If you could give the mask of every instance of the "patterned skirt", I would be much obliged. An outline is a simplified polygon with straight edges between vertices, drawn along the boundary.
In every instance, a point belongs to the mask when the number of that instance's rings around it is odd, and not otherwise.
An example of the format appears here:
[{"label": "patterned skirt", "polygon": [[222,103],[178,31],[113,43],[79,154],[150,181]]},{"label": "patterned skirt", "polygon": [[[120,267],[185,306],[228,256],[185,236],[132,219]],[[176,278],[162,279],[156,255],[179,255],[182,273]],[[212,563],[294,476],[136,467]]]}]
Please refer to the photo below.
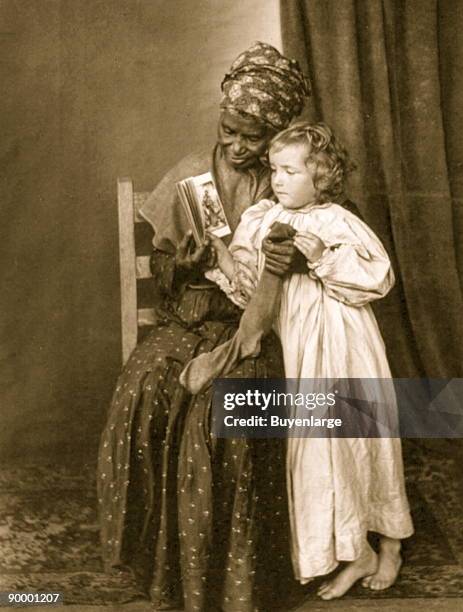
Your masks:
[{"label": "patterned skirt", "polygon": [[[236,330],[237,322],[205,321],[194,326],[168,321],[156,327],[134,351],[119,379],[101,441],[98,472],[98,489],[103,555],[107,569],[124,566],[131,568],[157,608],[182,607],[186,610],[241,612],[287,608],[289,594],[295,584],[291,569],[285,474],[285,444],[281,439],[223,439],[212,437],[210,431],[211,389],[192,397],[178,384],[179,374],[188,360],[230,338]],[[283,371],[281,352],[277,338],[269,335],[263,342],[261,356],[243,361],[229,376],[233,378],[261,378],[281,376]]]}]

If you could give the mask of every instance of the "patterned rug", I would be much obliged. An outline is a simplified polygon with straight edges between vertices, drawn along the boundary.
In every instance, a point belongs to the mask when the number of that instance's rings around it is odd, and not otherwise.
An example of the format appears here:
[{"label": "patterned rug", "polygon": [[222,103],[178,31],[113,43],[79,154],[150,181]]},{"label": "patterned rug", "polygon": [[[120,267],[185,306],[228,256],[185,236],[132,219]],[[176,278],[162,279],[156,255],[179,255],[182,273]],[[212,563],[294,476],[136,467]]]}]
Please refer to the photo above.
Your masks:
[{"label": "patterned rug", "polygon": [[94,470],[81,470],[61,468],[33,467],[0,471],[0,478],[0,591],[26,591],[63,592],[65,604],[91,604],[124,603],[144,597],[129,573],[117,572],[108,575],[103,572],[99,550],[99,541],[97,520]]},{"label": "patterned rug", "polygon": [[[451,597],[463,597],[463,481],[461,469],[462,445],[460,440],[445,441],[431,440],[424,447],[421,441],[406,441],[404,443],[404,453],[407,489],[416,533],[410,538],[403,541],[403,566],[398,580],[393,587],[385,591],[375,593],[358,585],[351,589],[345,598],[365,598],[382,599],[386,598]],[[308,599],[316,598],[315,594],[319,583],[314,582]]]},{"label": "patterned rug", "polygon": [[[19,590],[35,590],[64,593],[65,604],[118,604],[136,600],[144,597],[135,584],[130,574],[119,572],[107,575],[103,572],[99,552],[95,491],[93,469],[79,470],[62,468],[32,467],[0,471],[0,544],[2,552],[0,559],[0,591]],[[365,598],[463,597],[463,487],[460,465],[462,454],[456,440],[443,445],[423,447],[420,442],[405,442],[407,485],[416,531],[416,535],[403,543],[404,566],[397,584],[385,592],[373,594],[357,586],[350,591],[348,598]],[[307,599],[315,598],[316,582],[305,589]]]}]

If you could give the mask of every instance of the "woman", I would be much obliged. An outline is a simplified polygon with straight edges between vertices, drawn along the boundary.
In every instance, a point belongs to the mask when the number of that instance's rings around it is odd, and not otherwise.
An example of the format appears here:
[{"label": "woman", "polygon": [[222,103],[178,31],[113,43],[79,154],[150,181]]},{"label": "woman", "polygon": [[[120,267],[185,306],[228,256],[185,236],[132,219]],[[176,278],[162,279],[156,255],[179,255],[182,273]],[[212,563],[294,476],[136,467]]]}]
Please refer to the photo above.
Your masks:
[{"label": "woman", "polygon": [[[191,358],[224,342],[236,332],[241,312],[213,283],[207,284],[203,273],[212,263],[208,244],[195,249],[186,218],[176,196],[175,181],[212,170],[231,230],[235,230],[242,212],[253,203],[271,195],[268,167],[262,164],[271,137],[300,113],[309,88],[296,62],[286,58],[270,45],[257,43],[238,57],[224,79],[217,143],[212,153],[199,153],[186,158],[165,177],[151,195],[141,212],[155,230],[152,265],[158,300],[158,324],[133,353],[118,381],[100,448],[98,483],[103,551],[106,567],[129,566],[147,589],[155,607],[182,606],[187,610],[227,610],[235,612],[277,608],[277,592],[265,592],[264,585],[277,585],[281,598],[291,579],[284,472],[284,448],[281,440],[212,439],[209,426],[211,390],[191,397],[177,382],[184,366]],[[269,335],[263,342],[260,357],[244,360],[228,375],[232,378],[282,377],[284,372],[277,338]],[[283,276],[295,263],[296,252],[291,242],[270,245],[266,253],[268,269]]]}]

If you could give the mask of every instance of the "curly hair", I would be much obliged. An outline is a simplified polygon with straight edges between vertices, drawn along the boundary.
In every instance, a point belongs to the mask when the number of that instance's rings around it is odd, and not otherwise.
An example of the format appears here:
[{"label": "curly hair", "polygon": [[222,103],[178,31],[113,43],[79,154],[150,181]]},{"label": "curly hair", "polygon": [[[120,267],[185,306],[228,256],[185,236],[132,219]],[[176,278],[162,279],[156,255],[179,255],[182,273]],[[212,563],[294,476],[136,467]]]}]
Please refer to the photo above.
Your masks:
[{"label": "curly hair", "polygon": [[278,151],[289,145],[303,145],[307,151],[306,165],[313,171],[312,181],[317,192],[317,199],[319,203],[334,201],[343,193],[345,181],[349,173],[353,171],[356,166],[350,159],[346,150],[335,137],[331,129],[324,123],[313,124],[306,122],[298,122],[280,132],[270,141],[269,152],[273,150]]}]

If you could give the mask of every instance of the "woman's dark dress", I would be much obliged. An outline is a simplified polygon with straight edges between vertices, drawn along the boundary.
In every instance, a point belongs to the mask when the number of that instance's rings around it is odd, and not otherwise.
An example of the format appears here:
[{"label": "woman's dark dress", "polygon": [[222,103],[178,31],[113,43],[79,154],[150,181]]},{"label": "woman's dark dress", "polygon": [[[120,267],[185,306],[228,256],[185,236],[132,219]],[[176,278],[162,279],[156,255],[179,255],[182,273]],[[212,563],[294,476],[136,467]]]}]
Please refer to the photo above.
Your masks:
[{"label": "woman's dark dress", "polygon": [[[192,397],[178,383],[180,372],[191,358],[224,342],[235,333],[241,313],[216,286],[193,288],[175,272],[174,256],[156,249],[152,259],[155,288],[160,298],[159,322],[147,338],[134,351],[119,378],[102,438],[99,459],[98,487],[103,551],[106,567],[130,566],[147,590],[155,606],[183,605],[186,610],[242,612],[277,609],[293,581],[290,560],[286,498],[284,440],[218,439],[210,435],[211,390]],[[283,368],[279,342],[274,335],[264,340],[260,358],[244,360],[228,377],[234,378],[283,377]]]}]

